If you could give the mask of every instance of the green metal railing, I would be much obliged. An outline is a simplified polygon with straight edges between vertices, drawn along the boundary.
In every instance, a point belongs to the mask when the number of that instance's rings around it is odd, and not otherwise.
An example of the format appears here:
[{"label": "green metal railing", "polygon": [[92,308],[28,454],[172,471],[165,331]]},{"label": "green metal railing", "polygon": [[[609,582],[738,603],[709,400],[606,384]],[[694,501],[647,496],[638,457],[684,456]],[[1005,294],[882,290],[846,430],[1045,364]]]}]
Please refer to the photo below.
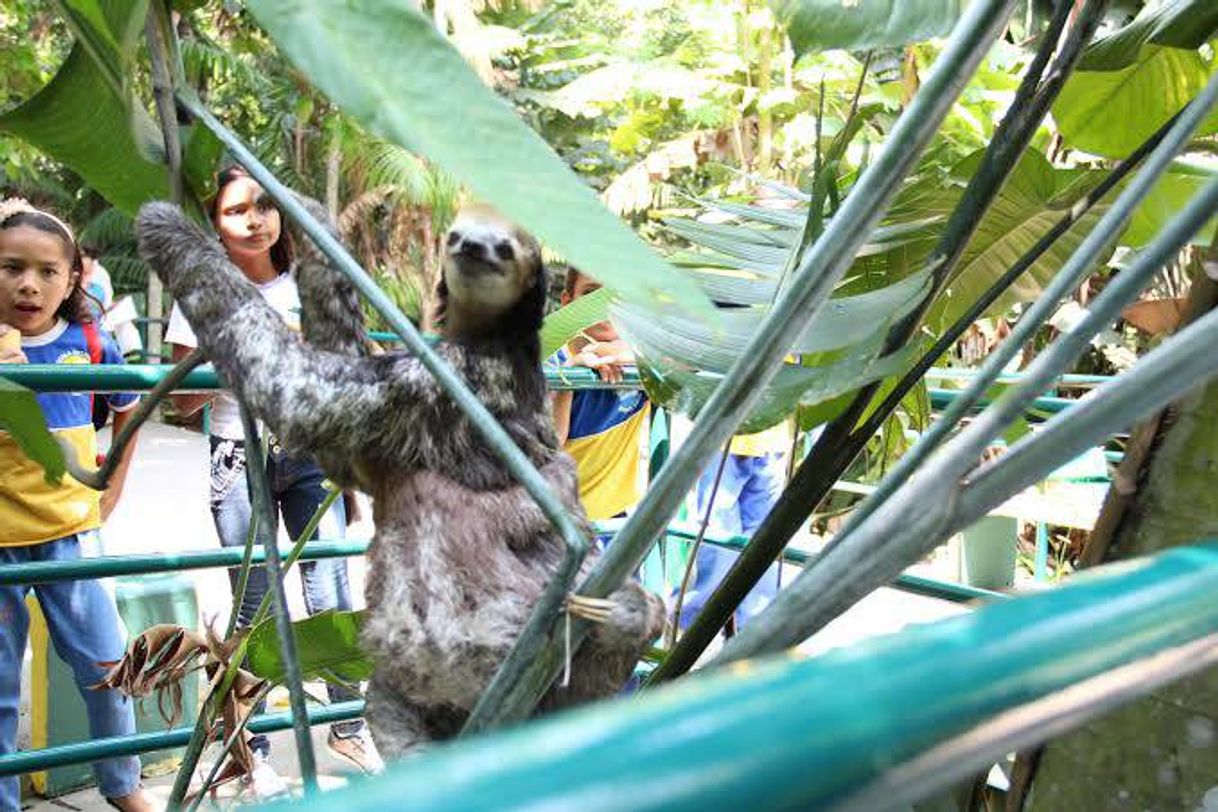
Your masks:
[{"label": "green metal railing", "polygon": [[1035,744],[1108,711],[1117,704],[1218,661],[1218,547],[1181,548],[1102,573],[1080,576],[1057,590],[987,606],[975,612],[800,661],[789,657],[741,663],[719,674],[673,684],[628,702],[605,703],[452,747],[443,747],[392,767],[382,778],[290,807],[303,810],[505,812],[542,809],[612,812],[693,812],[708,809],[767,809],[868,810],[903,808],[987,767],[1013,750]]}]

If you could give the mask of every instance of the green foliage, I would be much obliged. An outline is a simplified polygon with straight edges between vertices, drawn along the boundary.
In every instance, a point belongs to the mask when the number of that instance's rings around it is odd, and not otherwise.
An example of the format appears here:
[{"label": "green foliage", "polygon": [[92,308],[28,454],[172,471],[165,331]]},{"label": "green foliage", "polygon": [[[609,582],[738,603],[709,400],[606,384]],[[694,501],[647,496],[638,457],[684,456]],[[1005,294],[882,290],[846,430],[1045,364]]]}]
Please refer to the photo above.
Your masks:
[{"label": "green foliage", "polygon": [[45,419],[34,395],[31,391],[0,377],[0,428],[14,438],[26,456],[44,468],[46,481],[50,484],[58,484],[66,471],[63,453],[48,431]]},{"label": "green foliage", "polygon": [[771,6],[779,20],[786,25],[797,53],[833,49],[857,50],[900,46],[947,34],[962,12],[961,0],[858,0],[852,3],[844,3],[839,0],[771,0]]},{"label": "green foliage", "polygon": [[1196,50],[1218,33],[1218,5],[1209,0],[1171,0],[1164,2],[1147,4],[1133,21],[1117,30],[1098,38],[1086,48],[1079,65],[1082,71],[1109,71],[1120,70],[1137,62],[1143,45],[1150,44],[1188,50]]},{"label": "green foliage", "polygon": [[[303,680],[322,679],[329,681],[354,684],[369,679],[372,673],[372,662],[359,646],[359,632],[364,616],[364,611],[342,611],[330,610],[291,623]],[[274,618],[268,618],[256,626],[250,633],[247,647],[248,669],[258,677],[279,684],[285,680],[278,636]]]},{"label": "green foliage", "polygon": [[[1148,44],[1140,47],[1137,58],[1125,67],[1116,70],[1078,71],[1071,76],[1053,106],[1053,116],[1067,144],[1073,148],[1104,157],[1121,158],[1128,154],[1187,104],[1204,86],[1216,67],[1212,53],[1207,60],[1198,51]],[[1214,113],[1203,125],[1198,134],[1218,133],[1218,113]]]},{"label": "green foliage", "polygon": [[690,285],[638,241],[623,224],[611,217],[534,132],[528,128],[470,72],[457,53],[418,12],[379,5],[358,10],[326,6],[324,14],[316,3],[273,3],[258,1],[250,6],[262,24],[315,83],[351,115],[385,137],[420,151],[468,184],[473,191],[568,258],[629,298],[674,304],[695,312],[706,309],[706,303]]}]

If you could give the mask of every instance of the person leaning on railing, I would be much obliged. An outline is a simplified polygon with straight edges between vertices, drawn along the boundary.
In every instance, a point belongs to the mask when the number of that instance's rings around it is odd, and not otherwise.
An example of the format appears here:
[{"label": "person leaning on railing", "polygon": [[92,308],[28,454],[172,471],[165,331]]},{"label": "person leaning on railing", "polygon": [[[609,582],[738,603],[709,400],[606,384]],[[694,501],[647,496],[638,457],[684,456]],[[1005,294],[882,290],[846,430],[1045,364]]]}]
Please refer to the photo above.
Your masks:
[{"label": "person leaning on railing", "polygon": [[[604,390],[559,391],[552,395],[556,427],[560,444],[576,461],[581,501],[590,519],[595,521],[623,515],[641,499],[644,489],[642,442],[648,427],[649,401],[640,389],[618,391]],[[622,366],[635,364],[635,356],[609,322],[604,321],[590,327],[557,352],[549,361],[560,366],[584,366],[592,369],[608,384],[622,381]],[[565,305],[600,288],[600,283],[572,268],[567,274],[562,300]]]}]

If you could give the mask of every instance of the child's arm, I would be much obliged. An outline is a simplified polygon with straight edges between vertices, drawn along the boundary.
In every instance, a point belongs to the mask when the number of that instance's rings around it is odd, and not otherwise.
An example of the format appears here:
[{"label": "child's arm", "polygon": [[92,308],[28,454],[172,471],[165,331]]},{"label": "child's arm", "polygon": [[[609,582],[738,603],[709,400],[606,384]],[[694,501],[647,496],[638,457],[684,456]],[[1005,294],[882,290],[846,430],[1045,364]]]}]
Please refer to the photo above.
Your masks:
[{"label": "child's arm", "polygon": [[551,393],[552,409],[559,448],[564,446],[569,436],[571,412],[574,391],[566,390]]},{"label": "child's arm", "polygon": [[[104,522],[115,508],[121,495],[122,491],[136,444],[136,435],[133,435],[116,467],[110,481],[109,487],[101,494],[100,503],[101,520]],[[116,436],[131,417],[134,410],[114,412],[112,436]]]}]

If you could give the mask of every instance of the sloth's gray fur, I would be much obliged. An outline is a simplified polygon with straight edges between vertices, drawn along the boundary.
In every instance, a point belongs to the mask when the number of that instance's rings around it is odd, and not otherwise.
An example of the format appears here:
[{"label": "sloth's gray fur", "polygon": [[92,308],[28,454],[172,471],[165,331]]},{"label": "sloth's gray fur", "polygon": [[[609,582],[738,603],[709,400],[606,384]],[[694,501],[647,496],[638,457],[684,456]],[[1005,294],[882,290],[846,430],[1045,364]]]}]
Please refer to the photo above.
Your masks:
[{"label": "sloth's gray fur", "polygon": [[[418,359],[404,352],[371,357],[366,349],[362,316],[354,289],[307,240],[301,240],[302,258],[297,271],[305,342],[291,332],[225,254],[218,242],[186,219],[176,205],[145,204],[136,222],[142,256],[163,280],[196,332],[200,345],[225,380],[289,450],[314,454],[329,477],[341,486],[361,488],[373,497],[376,534],[368,553],[367,620],[362,636],[375,661],[366,714],[382,754],[393,759],[428,741],[454,736],[524,625],[537,598],[561,561],[564,546],[544,515]],[[523,341],[507,322],[474,339],[441,341],[435,349],[464,379],[561,497],[571,514],[587,529],[571,459],[558,449],[537,355],[538,312]],[[541,707],[553,708],[611,694],[618,690],[664,621],[661,601],[631,581],[610,596],[616,606],[608,623],[598,625],[574,658],[569,686],[551,688]],[[525,249],[514,261],[533,263],[526,278],[545,285],[536,243],[516,233]],[[319,205],[310,205],[315,218],[328,222]]]}]

